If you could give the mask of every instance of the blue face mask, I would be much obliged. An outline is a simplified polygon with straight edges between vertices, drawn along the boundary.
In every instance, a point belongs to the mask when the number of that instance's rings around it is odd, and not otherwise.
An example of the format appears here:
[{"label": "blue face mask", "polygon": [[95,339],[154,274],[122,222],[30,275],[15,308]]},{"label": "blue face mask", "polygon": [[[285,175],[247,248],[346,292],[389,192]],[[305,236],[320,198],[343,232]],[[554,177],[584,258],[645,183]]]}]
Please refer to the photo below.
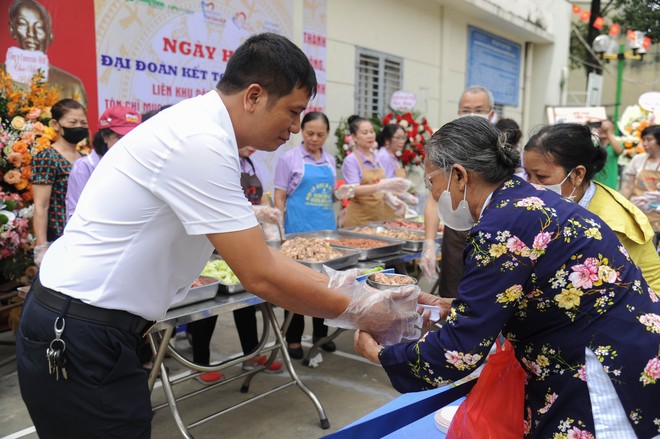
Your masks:
[{"label": "blue face mask", "polygon": [[452,171],[450,171],[449,180],[447,188],[441,195],[438,201],[438,214],[443,224],[452,229],[458,231],[466,231],[471,229],[476,223],[469,209],[468,203],[466,199],[467,185],[465,186],[464,197],[460,202],[456,210],[453,210],[451,195],[449,191],[451,180],[451,175]]}]

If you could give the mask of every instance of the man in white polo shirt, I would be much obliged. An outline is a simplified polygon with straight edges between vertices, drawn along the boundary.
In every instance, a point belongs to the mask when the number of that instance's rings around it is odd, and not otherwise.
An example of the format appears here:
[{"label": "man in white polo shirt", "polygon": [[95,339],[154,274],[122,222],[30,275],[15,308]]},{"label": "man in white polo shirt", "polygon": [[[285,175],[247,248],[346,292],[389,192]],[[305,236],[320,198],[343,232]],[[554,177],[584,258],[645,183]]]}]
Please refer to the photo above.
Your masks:
[{"label": "man in white polo shirt", "polygon": [[[161,318],[172,303],[183,298],[215,247],[249,291],[294,312],[328,318],[340,316],[371,333],[382,334],[390,328],[408,324],[414,317],[411,312],[397,313],[395,299],[365,304],[365,296],[356,299],[327,288],[328,278],[291,260],[267,246],[250,205],[241,188],[238,149],[247,145],[270,152],[287,142],[289,135],[300,131],[300,115],[316,90],[316,78],[306,55],[290,41],[273,33],[251,36],[233,55],[216,90],[180,103],[155,116],[126,135],[105,156],[90,179],[63,236],[52,244],[44,258],[40,274],[25,303],[17,344],[18,372],[22,395],[40,437],[114,437],[149,438],[152,413],[146,373],[140,366],[134,349],[150,322]],[[66,379],[54,353],[61,350],[66,358]],[[54,342],[56,329],[63,329],[60,342]]]}]

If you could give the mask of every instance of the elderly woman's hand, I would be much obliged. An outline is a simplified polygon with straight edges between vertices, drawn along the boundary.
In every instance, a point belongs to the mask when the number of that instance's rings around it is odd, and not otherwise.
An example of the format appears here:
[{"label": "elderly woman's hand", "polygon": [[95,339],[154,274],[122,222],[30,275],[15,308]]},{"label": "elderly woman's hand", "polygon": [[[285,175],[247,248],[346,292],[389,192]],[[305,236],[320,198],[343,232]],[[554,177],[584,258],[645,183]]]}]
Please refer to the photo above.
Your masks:
[{"label": "elderly woman's hand", "polygon": [[432,295],[427,293],[421,292],[418,298],[418,303],[426,305],[436,306],[440,308],[441,312],[440,318],[444,319],[448,316],[451,309],[452,303],[454,299],[450,298],[444,298]]},{"label": "elderly woman's hand", "polygon": [[377,343],[373,337],[368,333],[357,329],[354,336],[354,349],[356,352],[375,364],[380,364],[379,353],[383,346]]}]

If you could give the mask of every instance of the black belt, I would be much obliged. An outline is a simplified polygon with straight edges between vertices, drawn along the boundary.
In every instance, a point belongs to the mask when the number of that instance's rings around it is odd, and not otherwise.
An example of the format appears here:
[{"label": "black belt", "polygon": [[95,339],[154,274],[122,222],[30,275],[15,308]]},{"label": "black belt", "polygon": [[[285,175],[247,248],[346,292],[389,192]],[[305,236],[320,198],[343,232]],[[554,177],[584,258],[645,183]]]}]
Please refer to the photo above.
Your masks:
[{"label": "black belt", "polygon": [[[89,322],[114,327],[131,333],[137,335],[144,336],[155,326],[155,321],[149,321],[141,317],[122,310],[106,309],[87,304],[78,299],[72,298],[65,315],[73,317]],[[58,292],[43,286],[37,278],[30,291],[38,302],[43,306],[54,312],[61,313],[65,308],[66,302],[70,297]]]}]

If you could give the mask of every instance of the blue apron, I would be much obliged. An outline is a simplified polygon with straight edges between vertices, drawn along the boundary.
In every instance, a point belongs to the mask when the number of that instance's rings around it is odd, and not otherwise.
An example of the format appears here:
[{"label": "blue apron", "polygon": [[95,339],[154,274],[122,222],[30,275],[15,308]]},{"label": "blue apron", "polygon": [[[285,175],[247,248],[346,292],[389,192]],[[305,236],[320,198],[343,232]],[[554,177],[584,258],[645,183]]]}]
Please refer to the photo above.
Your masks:
[{"label": "blue apron", "polygon": [[284,225],[286,233],[296,233],[323,230],[336,230],[336,221],[333,203],[333,191],[335,179],[331,168],[327,165],[304,164],[303,176],[298,186],[287,198]]}]

